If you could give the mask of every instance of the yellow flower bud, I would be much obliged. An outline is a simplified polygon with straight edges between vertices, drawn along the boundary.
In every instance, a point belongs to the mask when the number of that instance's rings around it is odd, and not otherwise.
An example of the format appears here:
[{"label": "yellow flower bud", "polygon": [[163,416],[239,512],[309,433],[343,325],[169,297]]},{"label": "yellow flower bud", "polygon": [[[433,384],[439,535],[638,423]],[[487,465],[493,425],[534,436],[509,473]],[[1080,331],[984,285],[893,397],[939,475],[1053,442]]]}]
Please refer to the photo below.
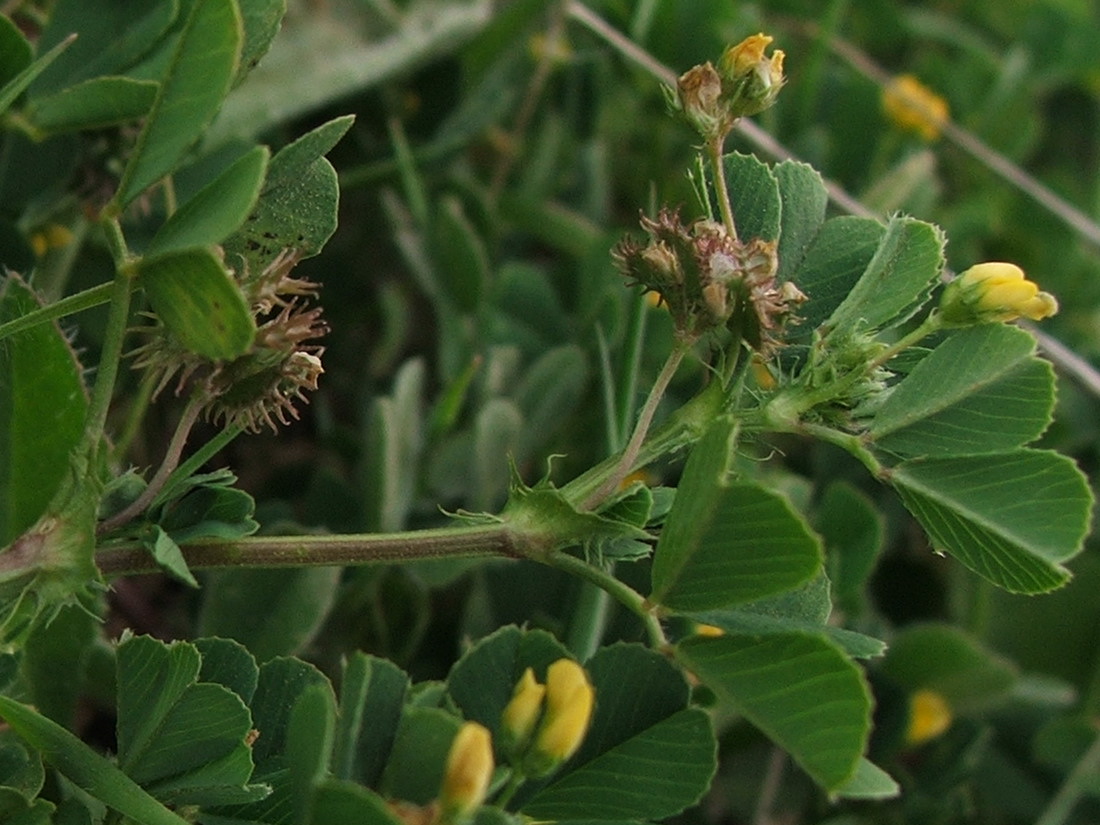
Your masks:
[{"label": "yellow flower bud", "polygon": [[942,734],[949,728],[952,722],[951,709],[942,695],[930,689],[919,689],[910,698],[910,719],[905,740],[912,745],[921,744]]},{"label": "yellow flower bud", "polygon": [[887,116],[901,129],[915,132],[925,140],[930,142],[936,140],[949,117],[949,108],[945,99],[937,95],[912,75],[902,75],[893,79],[883,90],[882,103]]},{"label": "yellow flower bud", "polygon": [[452,743],[448,755],[440,796],[441,807],[449,820],[466,816],[478,808],[485,799],[494,768],[493,752],[490,731],[476,722],[465,722],[459,730]]},{"label": "yellow flower bud", "polygon": [[763,33],[759,33],[745,39],[738,44],[728,47],[723,54],[719,64],[724,73],[733,76],[748,74],[763,60],[766,47],[772,43],[774,38]]},{"label": "yellow flower bud", "polygon": [[580,746],[587,731],[594,704],[594,691],[583,668],[571,659],[559,659],[548,667],[545,702],[546,709],[528,761],[531,775],[544,775],[574,754]]},{"label": "yellow flower bud", "polygon": [[940,305],[943,320],[950,325],[965,325],[984,322],[1009,321],[1022,317],[1037,321],[1054,315],[1058,310],[1057,300],[1050,293],[1041,292],[1036,284],[1026,279],[1022,270],[1014,264],[1001,262],[988,262],[973,266],[950,283],[945,290]]},{"label": "yellow flower bud", "polygon": [[714,638],[720,637],[725,635],[725,631],[721,628],[713,625],[705,624],[696,624],[694,630],[695,634],[705,637]]},{"label": "yellow flower bud", "polygon": [[527,668],[515,688],[511,699],[502,713],[502,731],[507,741],[505,747],[510,751],[518,751],[524,747],[533,733],[541,714],[546,687],[536,681],[532,668]]},{"label": "yellow flower bud", "polygon": [[728,47],[719,61],[718,72],[722,79],[722,98],[733,118],[759,113],[772,105],[785,81],[783,66],[785,54],[777,49],[770,58],[765,55],[766,48],[773,41],[772,37],[760,33],[749,37],[738,44]]}]

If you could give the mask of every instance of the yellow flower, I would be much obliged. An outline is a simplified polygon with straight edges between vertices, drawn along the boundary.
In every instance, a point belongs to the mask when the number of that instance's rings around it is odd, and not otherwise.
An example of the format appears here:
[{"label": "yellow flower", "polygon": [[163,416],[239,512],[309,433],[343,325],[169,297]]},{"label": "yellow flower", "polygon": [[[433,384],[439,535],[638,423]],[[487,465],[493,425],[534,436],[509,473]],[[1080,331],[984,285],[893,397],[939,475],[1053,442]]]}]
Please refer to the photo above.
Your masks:
[{"label": "yellow flower", "polygon": [[984,322],[1011,321],[1021,317],[1036,321],[1052,316],[1058,312],[1058,303],[1053,296],[1040,290],[1036,284],[1026,279],[1022,270],[1014,264],[1001,262],[989,262],[975,265],[961,274],[946,287],[940,305],[943,320],[951,325],[965,325]]},{"label": "yellow flower", "polygon": [[910,697],[910,719],[905,740],[912,745],[917,745],[939,736],[949,728],[952,722],[951,709],[942,695],[935,691],[927,689],[919,689]]},{"label": "yellow flower", "polygon": [[774,38],[763,33],[759,33],[745,39],[738,44],[728,47],[723,54],[719,64],[724,72],[734,76],[743,75],[749,73],[763,60],[766,47],[772,43]]},{"label": "yellow flower", "polygon": [[448,755],[440,796],[441,807],[449,820],[464,817],[478,808],[485,799],[494,768],[493,752],[490,731],[476,722],[465,722],[459,730],[452,743]]},{"label": "yellow flower", "polygon": [[936,94],[912,75],[900,75],[892,80],[883,90],[882,103],[887,116],[901,129],[915,132],[928,142],[936,140],[949,117],[949,108],[945,99]]},{"label": "yellow flower", "polygon": [[527,668],[515,688],[512,697],[502,713],[502,731],[507,741],[505,747],[511,751],[521,750],[526,744],[534,731],[542,711],[543,701],[547,688],[536,681],[532,668]]},{"label": "yellow flower", "polygon": [[583,668],[572,659],[559,659],[547,669],[546,706],[544,721],[538,732],[534,745],[534,751],[556,763],[563,762],[574,754],[584,739],[589,724],[594,703],[594,691]]}]

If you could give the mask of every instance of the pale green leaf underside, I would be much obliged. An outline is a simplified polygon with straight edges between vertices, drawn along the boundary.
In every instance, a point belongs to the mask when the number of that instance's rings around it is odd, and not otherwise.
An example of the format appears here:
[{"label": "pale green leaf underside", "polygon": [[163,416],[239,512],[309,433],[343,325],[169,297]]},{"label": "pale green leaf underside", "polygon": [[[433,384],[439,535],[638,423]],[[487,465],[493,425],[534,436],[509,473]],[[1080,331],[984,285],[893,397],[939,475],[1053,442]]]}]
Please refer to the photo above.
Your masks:
[{"label": "pale green leaf underside", "polygon": [[866,747],[870,728],[871,696],[859,668],[834,645],[818,635],[791,633],[754,637],[749,636],[693,637],[679,643],[675,657],[723,700],[727,701],[784,749],[826,790],[836,791],[853,777]]},{"label": "pale green leaf underside", "polygon": [[148,112],[155,98],[158,88],[158,83],[119,76],[94,78],[45,98],[36,101],[28,114],[28,118],[34,127],[46,133],[57,133],[66,131],[101,128],[138,119]]},{"label": "pale green leaf underside", "polygon": [[1052,452],[1022,449],[1007,453],[949,458],[920,459],[902,463],[892,471],[891,479],[906,505],[922,525],[937,549],[950,553],[971,570],[1012,592],[1039,593],[1058,587],[1068,581],[1069,573],[1060,564],[1079,552],[1089,521],[1092,499],[1086,480],[1071,460]]},{"label": "pale green leaf underside", "polygon": [[1035,341],[1028,333],[1002,324],[989,324],[958,331],[915,366],[911,373],[897,386],[877,414],[870,428],[870,435],[882,449],[908,456],[921,455],[944,456],[1004,451],[1018,447],[1038,437],[1049,423],[1054,403],[1054,373],[1048,362],[1034,357]]}]

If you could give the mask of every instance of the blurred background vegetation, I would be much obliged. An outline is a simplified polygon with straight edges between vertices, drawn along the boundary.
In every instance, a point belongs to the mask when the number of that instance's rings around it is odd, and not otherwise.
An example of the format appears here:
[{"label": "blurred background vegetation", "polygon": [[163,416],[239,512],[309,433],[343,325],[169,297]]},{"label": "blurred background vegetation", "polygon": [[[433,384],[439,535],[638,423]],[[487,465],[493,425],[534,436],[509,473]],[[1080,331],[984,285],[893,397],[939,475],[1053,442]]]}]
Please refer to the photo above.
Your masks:
[{"label": "blurred background vegetation", "polygon": [[[665,113],[662,66],[678,74],[748,35],[766,31],[785,52],[788,87],[750,133],[736,132],[726,148],[774,159],[776,147],[812,164],[852,198],[832,211],[906,212],[945,228],[949,268],[957,271],[983,260],[1012,260],[1061,301],[1062,312],[1043,327],[1061,376],[1058,414],[1044,444],[1072,455],[1091,476],[1097,471],[1100,380],[1089,365],[1100,355],[1100,231],[1084,217],[1100,210],[1100,7],[1088,0],[829,0],[591,0],[585,4],[544,0],[293,0],[272,51],[213,125],[195,170],[238,153],[248,137],[278,146],[338,114],[356,113],[354,129],[330,155],[343,184],[339,231],[322,254],[298,270],[320,283],[329,326],[321,388],[299,421],[281,433],[241,437],[222,456],[256,497],[265,531],[379,531],[439,524],[444,510],[493,510],[505,500],[510,456],[523,480],[567,479],[621,445],[635,405],[668,351],[668,319],[621,283],[608,254],[614,240],[663,203],[698,214],[686,173],[694,159],[693,132]],[[1031,599],[997,594],[959,566],[935,556],[896,502],[832,449],[782,440],[760,456],[797,502],[813,503],[829,481],[850,479],[881,508],[882,554],[867,591],[842,601],[843,610],[889,641],[928,621],[955,626],[981,647],[990,701],[960,711],[950,731],[922,747],[906,747],[895,734],[904,710],[887,677],[877,678],[880,724],[873,756],[904,782],[904,800],[832,813],[793,769],[781,771],[764,740],[743,725],[731,725],[723,738],[724,766],[710,798],[686,822],[750,822],[768,776],[773,822],[1033,822],[1089,740],[1088,720],[1100,709],[1100,563],[1094,546],[1072,562],[1076,580],[1057,594]],[[419,679],[443,676],[462,642],[512,620],[550,629],[568,639],[585,633],[569,620],[593,593],[532,564],[431,563],[399,568],[210,574],[198,594],[152,577],[118,583],[110,599],[121,624],[163,636],[234,635],[262,657],[295,651],[327,667],[355,647],[393,658]],[[952,127],[922,135],[885,115],[882,80],[909,73],[948,103]],[[129,454],[138,467],[157,463],[179,408],[167,395],[151,408]],[[1076,227],[1021,189],[1028,175],[1082,215]],[[67,138],[58,140],[58,166],[40,170],[39,191],[72,176],[77,156]],[[105,281],[110,261],[92,254],[74,272],[69,291]],[[685,366],[665,403],[669,410],[700,386],[700,368]],[[99,317],[80,315],[78,344],[94,353]],[[639,638],[638,627],[611,613],[606,638]],[[142,394],[133,376],[115,422],[121,428]],[[93,170],[110,145],[81,145],[80,170]],[[645,582],[644,563],[619,566],[621,576]],[[642,340],[640,365],[623,362],[631,340]],[[651,481],[675,480],[676,467],[657,467]],[[1100,819],[1100,806],[1078,812],[1082,822]],[[59,254],[40,233],[38,254]]]}]

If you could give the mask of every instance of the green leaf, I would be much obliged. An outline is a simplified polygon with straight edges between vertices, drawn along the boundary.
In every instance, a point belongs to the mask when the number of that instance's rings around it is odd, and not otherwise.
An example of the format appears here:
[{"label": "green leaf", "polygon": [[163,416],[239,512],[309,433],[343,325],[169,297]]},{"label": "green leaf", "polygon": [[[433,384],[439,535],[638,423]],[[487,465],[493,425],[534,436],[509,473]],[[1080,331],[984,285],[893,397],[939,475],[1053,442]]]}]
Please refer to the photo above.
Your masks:
[{"label": "green leaf", "polygon": [[891,641],[889,653],[881,664],[881,672],[893,682],[911,692],[920,689],[931,689],[940,694],[955,712],[972,712],[985,709],[997,701],[1006,699],[1018,676],[1015,668],[1006,660],[981,646],[979,642],[960,628],[937,624],[921,624],[904,628]]},{"label": "green leaf", "polygon": [[45,134],[102,128],[139,119],[147,114],[154,101],[159,87],[157,83],[119,76],[110,76],[91,79],[34,102],[26,116],[34,128]]},{"label": "green leaf", "polygon": [[309,643],[320,629],[336,595],[340,572],[338,567],[304,567],[293,569],[247,570],[221,571],[207,576],[204,582],[204,599],[199,617],[201,634],[232,638],[243,644],[260,661],[298,652]]},{"label": "green leaf", "polygon": [[0,732],[0,786],[12,790],[29,799],[37,796],[43,788],[45,773],[41,760],[37,754],[32,754],[11,729]]},{"label": "green leaf", "polygon": [[522,814],[539,819],[614,820],[657,820],[676,814],[698,801],[709,787],[716,767],[716,744],[710,720],[704,711],[687,707],[690,692],[682,673],[656,652],[637,645],[618,644],[598,651],[586,665],[596,694],[596,707],[591,726],[578,753],[542,788],[519,807]]},{"label": "green leaf", "polygon": [[267,52],[278,33],[287,8],[287,0],[238,0],[242,17],[244,38],[238,71],[233,83],[234,88],[240,84]]},{"label": "green leaf", "polygon": [[356,651],[347,659],[341,681],[340,702],[332,769],[333,775],[340,779],[354,780],[366,786],[373,786],[378,782],[394,741],[409,685],[409,677],[391,662]]},{"label": "green leaf", "polygon": [[863,273],[846,297],[828,319],[827,325],[846,334],[853,330],[877,330],[900,324],[913,315],[928,298],[944,265],[943,249],[945,241],[942,231],[933,225],[907,217],[893,217],[887,225],[885,235]]},{"label": "green leaf", "polygon": [[589,378],[588,362],[584,352],[580,347],[571,344],[555,347],[544,352],[526,368],[513,396],[522,413],[523,427],[520,432],[515,457],[517,464],[530,460],[539,453],[584,400]]},{"label": "green leaf", "polygon": [[809,165],[795,161],[787,160],[776,165],[772,170],[778,184],[781,203],[781,218],[778,251],[779,268],[776,275],[780,282],[793,280],[802,266],[808,248],[820,231],[825,218],[828,196],[820,174]]},{"label": "green leaf", "polygon": [[255,660],[244,646],[228,638],[198,638],[193,643],[203,657],[199,677],[200,681],[222,684],[238,695],[246,704],[250,704],[257,685],[259,671]]},{"label": "green leaf", "polygon": [[35,628],[21,653],[20,672],[24,685],[29,689],[26,697],[40,713],[68,728],[72,727],[77,717],[77,712],[87,688],[86,666],[93,646],[100,632],[99,617],[91,612],[85,604],[73,604],[64,607],[46,623]]},{"label": "green leaf", "polygon": [[237,539],[255,532],[259,526],[253,518],[256,503],[247,492],[238,488],[212,484],[196,486],[176,501],[169,503],[159,521],[160,526],[179,544],[199,538]]},{"label": "green leaf", "polygon": [[351,126],[354,117],[345,116],[323,124],[282,149],[271,160],[259,200],[243,226],[224,242],[226,259],[234,269],[257,276],[285,251],[292,249],[300,259],[316,255],[336,229],[339,188],[335,171],[323,156],[335,145]]},{"label": "green leaf", "polygon": [[887,773],[867,759],[860,759],[854,774],[849,780],[835,790],[833,794],[834,798],[855,799],[866,799],[877,800],[896,798],[901,792],[898,783]]},{"label": "green leaf", "polygon": [[240,13],[235,0],[195,0],[147,120],[124,172],[112,203],[120,210],[148,187],[175,169],[191,145],[199,138],[220,107],[237,71],[243,34]]},{"label": "green leaf", "polygon": [[441,280],[447,290],[449,298],[460,311],[470,314],[477,312],[488,284],[490,274],[488,256],[484,243],[466,214],[461,201],[452,196],[446,196],[441,199],[432,222],[432,252]]},{"label": "green leaf", "polygon": [[428,6],[406,5],[394,21],[397,26],[386,26],[381,37],[366,39],[360,26],[349,26],[345,15],[309,15],[295,19],[294,36],[277,38],[271,51],[251,75],[247,92],[231,96],[213,128],[210,140],[216,143],[234,137],[252,137],[272,131],[275,125],[292,121],[371,88],[377,88],[385,79],[404,76],[426,62],[441,59],[487,24],[498,10],[483,0],[434,0]]},{"label": "green leaf", "polygon": [[48,23],[41,36],[39,48],[53,47],[74,33],[80,34],[69,50],[35,82],[31,89],[31,96],[37,100],[89,79],[102,76],[122,74],[152,49],[179,16],[178,0],[169,0],[128,8],[110,0],[59,0],[52,7]]},{"label": "green leaf", "polygon": [[549,634],[543,631],[524,631],[514,626],[506,626],[483,639],[466,652],[453,667],[447,679],[447,692],[461,710],[465,718],[482,723],[499,741],[501,714],[511,698],[516,684],[527,667],[532,668],[539,679],[544,681],[546,666],[561,658],[571,658],[568,650]]},{"label": "green leaf", "polygon": [[[4,458],[0,462],[0,547],[5,546],[32,525],[43,514],[69,468],[69,455],[80,439],[87,403],[86,393],[81,377],[82,370],[69,343],[55,323],[37,325],[0,341],[0,453]],[[19,318],[40,306],[32,291],[17,275],[8,273],[0,284],[0,323]]]},{"label": "green leaf", "polygon": [[179,545],[173,539],[160,525],[153,525],[150,532],[142,537],[142,544],[148,550],[162,570],[177,580],[195,588],[200,586],[188,567]]},{"label": "green leaf", "polygon": [[848,216],[841,216],[826,221],[807,249],[803,263],[789,276],[807,296],[808,300],[798,308],[798,315],[802,320],[801,324],[793,328],[795,332],[807,336],[827,319],[847,297],[872,259],[885,233],[885,228],[878,220]]},{"label": "green leaf", "polygon": [[386,768],[381,780],[380,789],[386,796],[424,805],[438,798],[450,747],[462,723],[454,714],[438,708],[408,706],[402,716]]},{"label": "green leaf", "polygon": [[754,156],[734,152],[724,156],[723,161],[731,208],[738,236],[743,242],[758,238],[769,241],[775,241],[779,238],[782,207],[778,181],[770,168]]},{"label": "green leaf", "polygon": [[409,511],[413,504],[420,473],[420,461],[424,440],[422,429],[425,388],[427,377],[426,365],[422,357],[405,362],[396,373],[392,395],[374,399],[371,405],[365,465],[368,475],[364,485],[369,496],[365,509],[367,529],[378,532],[393,532],[405,527]]},{"label": "green leaf", "polygon": [[269,153],[267,147],[257,146],[241,157],[172,214],[156,233],[147,250],[147,255],[152,255],[181,251],[191,247],[203,247],[220,243],[242,225],[254,207],[259,196],[267,168]]},{"label": "green leaf", "polygon": [[12,80],[30,65],[33,59],[33,49],[30,43],[9,16],[0,15],[0,88]]},{"label": "green leaf", "polygon": [[158,317],[183,347],[211,360],[229,360],[244,354],[251,346],[257,327],[238,285],[213,253],[203,248],[195,248],[142,259],[140,266],[142,285]]},{"label": "green leaf", "polygon": [[296,819],[300,822],[306,819],[309,802],[314,786],[321,782],[327,773],[332,750],[336,715],[335,698],[329,685],[315,684],[307,687],[295,701],[291,714],[287,734],[287,759],[290,769],[290,784],[298,812]]},{"label": "green leaf", "polygon": [[814,577],[821,569],[822,553],[819,541],[785,498],[753,482],[729,480],[731,458],[737,427],[729,420],[717,420],[691,451],[675,499],[654,553],[651,599],[674,610],[705,610],[749,602],[796,588]]},{"label": "green leaf", "polygon": [[797,590],[754,602],[734,610],[706,611],[689,614],[690,618],[703,624],[717,626],[730,633],[756,636],[797,631],[826,636],[850,656],[857,658],[879,657],[887,650],[884,642],[868,636],[828,624],[832,609],[829,579],[824,575],[820,575],[805,586]]},{"label": "green leaf", "polygon": [[317,786],[310,800],[310,809],[306,822],[310,825],[383,825],[402,825],[402,821],[393,814],[383,798],[372,791],[356,783],[334,779],[328,779]]},{"label": "green leaf", "polygon": [[784,749],[826,790],[837,791],[854,776],[867,745],[870,728],[871,695],[860,670],[836,645],[819,635],[792,633],[758,637],[730,636],[715,638],[692,637],[678,644],[676,658],[722,699],[728,702]]},{"label": "green leaf", "polygon": [[868,497],[851,484],[840,480],[827,486],[815,509],[814,526],[822,537],[826,550],[826,564],[833,587],[834,598],[844,612],[858,615],[864,608],[865,586],[883,549],[885,531],[884,518]]},{"label": "green leaf", "polygon": [[1001,454],[910,460],[891,470],[890,479],[906,505],[928,533],[936,549],[951,554],[971,570],[1013,593],[1043,593],[1066,583],[1071,575],[1061,564],[1079,553],[1089,522],[1092,497],[1085,478],[1070,459],[1052,452],[1023,449]]},{"label": "green leaf", "polygon": [[988,324],[957,331],[917,364],[909,375],[895,387],[875,416],[868,433],[882,449],[905,456],[945,456],[1007,451],[1036,439],[1050,423],[1054,404],[1054,373],[1049,363],[1034,356],[1036,340],[1026,332],[1003,324]]},{"label": "green leaf", "polygon": [[73,39],[69,37],[60,42],[5,83],[0,89],[0,115],[4,114],[35,79],[73,43]]},{"label": "green leaf", "polygon": [[25,741],[65,777],[97,799],[135,821],[150,825],[187,825],[186,821],[166,808],[111,762],[93,751],[73,734],[24,705],[6,696],[0,696],[0,714]]},{"label": "green leaf", "polygon": [[[238,751],[248,755],[245,740],[252,726],[248,711],[240,697],[222,685],[197,682],[201,657],[193,645],[178,642],[169,646],[149,637],[130,637],[119,644],[117,658],[119,695],[119,764],[139,784],[151,786],[168,781],[174,788],[193,783],[182,778]],[[247,780],[250,770],[241,775],[226,777],[240,783]]]}]

